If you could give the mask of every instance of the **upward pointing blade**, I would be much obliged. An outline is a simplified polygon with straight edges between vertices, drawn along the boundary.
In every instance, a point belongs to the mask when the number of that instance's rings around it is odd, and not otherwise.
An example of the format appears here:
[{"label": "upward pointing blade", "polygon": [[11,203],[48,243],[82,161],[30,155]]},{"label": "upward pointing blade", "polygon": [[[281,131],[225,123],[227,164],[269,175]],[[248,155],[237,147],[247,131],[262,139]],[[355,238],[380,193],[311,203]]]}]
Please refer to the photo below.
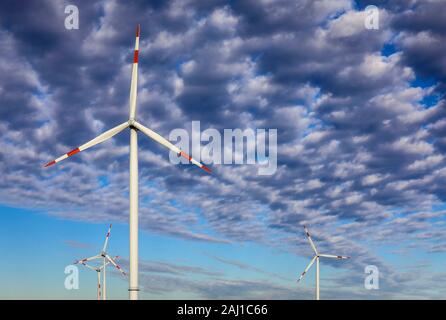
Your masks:
[{"label": "upward pointing blade", "polygon": [[89,148],[95,145],[103,142],[107,140],[117,134],[129,126],[128,122],[125,122],[101,134],[95,138],[91,140],[77,148],[72,150],[71,151],[56,159],[47,163],[44,167],[48,167],[69,157],[80,152]]},{"label": "upward pointing blade", "polygon": [[306,235],[308,239],[310,244],[314,251],[316,255],[318,254],[317,250],[313,242],[310,234],[306,226],[304,226],[304,229],[306,233]]},{"label": "upward pointing blade", "polygon": [[136,35],[134,53],[131,82],[130,93],[130,110],[129,115],[130,119],[134,119],[136,115],[136,104],[137,92],[138,64],[139,44],[140,30],[140,26],[138,23],[136,30]]},{"label": "upward pointing blade", "polygon": [[154,140],[163,145],[177,154],[182,156],[190,161],[190,162],[206,171],[206,172],[211,173],[211,170],[207,167],[194,159],[190,156],[174,145],[166,139],[157,133],[139,123],[135,121],[134,126],[139,130]]},{"label": "upward pointing blade", "polygon": [[311,267],[315,261],[317,257],[318,256],[314,256],[313,258],[305,269],[302,273],[297,281],[298,282],[300,282],[307,272]]},{"label": "upward pointing blade", "polygon": [[106,252],[107,247],[109,239],[112,226],[112,224],[110,224],[108,231],[106,235],[106,236],[102,252]]}]

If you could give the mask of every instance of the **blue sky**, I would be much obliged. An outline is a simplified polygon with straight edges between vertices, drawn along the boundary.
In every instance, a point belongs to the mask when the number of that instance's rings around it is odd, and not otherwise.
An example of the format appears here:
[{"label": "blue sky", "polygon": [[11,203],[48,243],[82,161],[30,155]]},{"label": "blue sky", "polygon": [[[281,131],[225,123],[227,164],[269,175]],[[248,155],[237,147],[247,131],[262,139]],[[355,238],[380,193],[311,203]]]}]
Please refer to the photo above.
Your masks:
[{"label": "blue sky", "polygon": [[[85,223],[48,217],[45,213],[2,206],[1,211],[4,222],[1,226],[1,249],[5,254],[2,269],[2,299],[90,299],[95,297],[96,274],[88,269],[80,267],[79,290],[66,290],[64,286],[65,277],[64,270],[66,266],[72,265],[75,260],[94,255],[101,251],[107,225]],[[197,243],[143,232],[140,236],[140,259],[144,261],[153,261],[168,263],[175,265],[198,266],[229,278],[245,280],[272,280],[292,289],[296,274],[296,268],[306,263],[309,259],[301,258],[265,247],[252,244],[241,245]],[[113,255],[128,256],[128,224],[114,224],[108,251]],[[127,279],[110,268],[111,274],[107,279],[109,298],[120,299],[127,299]],[[179,291],[161,295],[142,293],[142,298],[155,299],[203,298],[196,294],[186,293]],[[215,257],[257,268],[261,271],[245,270],[235,265],[227,265],[215,259]],[[327,267],[324,271],[324,276],[328,276],[334,271]],[[201,280],[202,276],[191,275],[190,280]],[[11,244],[11,239],[17,239]]]},{"label": "blue sky", "polygon": [[[277,170],[271,175],[259,175],[257,165],[211,164],[212,176],[189,164],[170,164],[167,150],[139,134],[140,224],[140,282],[142,298],[313,299],[314,269],[298,286],[295,281],[312,257],[302,228],[307,224],[321,252],[352,256],[350,261],[322,261],[322,299],[435,299],[444,297],[446,250],[446,160],[445,63],[444,58],[445,2],[431,0],[395,1],[308,0],[254,1],[136,1],[125,5],[117,1],[77,1],[70,2],[30,1],[23,3],[4,1],[0,6],[0,172],[0,251],[3,257],[0,272],[0,299],[95,299],[95,273],[80,268],[80,290],[64,290],[64,268],[75,260],[99,253],[108,225],[113,222],[110,253],[121,256],[122,267],[128,270],[128,131],[52,167],[43,169],[43,164],[75,148],[127,119],[135,24],[141,23],[137,120],[166,137],[176,128],[191,131],[192,121],[200,121],[201,129],[267,129],[277,129]],[[126,299],[127,280],[110,268],[109,298]],[[376,265],[380,272],[380,290],[364,289],[365,266]],[[79,10],[79,29],[69,30],[64,27],[66,4],[75,4]],[[379,29],[365,29],[366,5],[379,6]]]}]

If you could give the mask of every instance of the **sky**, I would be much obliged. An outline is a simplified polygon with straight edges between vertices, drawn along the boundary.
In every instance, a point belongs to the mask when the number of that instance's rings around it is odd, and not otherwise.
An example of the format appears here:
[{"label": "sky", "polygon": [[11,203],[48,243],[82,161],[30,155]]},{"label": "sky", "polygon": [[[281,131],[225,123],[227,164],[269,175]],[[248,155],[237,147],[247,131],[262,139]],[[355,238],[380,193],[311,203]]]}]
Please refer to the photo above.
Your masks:
[{"label": "sky", "polygon": [[[140,238],[140,277],[141,299],[314,299],[314,269],[297,285],[296,280],[313,256],[302,226],[307,225],[320,252],[351,256],[350,261],[321,260],[321,299],[438,299],[446,296],[446,191],[446,103],[446,62],[444,53],[446,0],[352,1],[348,0],[144,1],[2,1],[0,7],[0,185],[0,299],[96,299],[96,274],[85,268],[79,268],[79,290],[67,290],[64,286],[66,265],[100,252],[109,223],[113,223],[109,253],[120,256],[119,263],[128,271],[128,223],[129,135],[128,131],[52,167],[43,169],[43,164],[79,146],[104,131],[127,120],[135,25],[141,24],[137,120],[166,137],[175,129],[191,130],[192,121],[200,121],[202,130],[247,129],[277,129],[277,169],[272,175],[260,175],[254,164],[209,164],[211,175],[189,164],[171,164],[167,150],[139,134]],[[109,299],[127,299],[128,279],[109,267],[107,281]],[[379,289],[367,290],[364,285],[366,266],[373,265],[379,269]],[[79,11],[79,29],[65,29],[66,5],[76,5]],[[371,3],[379,8],[379,29],[366,29],[367,8]]]}]

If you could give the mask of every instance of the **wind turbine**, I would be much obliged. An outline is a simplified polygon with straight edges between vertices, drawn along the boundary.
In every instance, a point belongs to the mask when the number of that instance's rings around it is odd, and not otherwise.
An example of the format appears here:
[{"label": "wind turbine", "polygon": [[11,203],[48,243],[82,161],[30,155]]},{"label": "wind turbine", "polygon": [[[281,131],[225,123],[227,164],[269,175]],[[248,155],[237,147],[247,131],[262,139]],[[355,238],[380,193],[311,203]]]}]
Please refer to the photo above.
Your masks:
[{"label": "wind turbine", "polygon": [[307,272],[311,267],[314,263],[316,260],[316,300],[320,300],[320,270],[319,261],[320,257],[330,258],[335,259],[348,259],[351,257],[345,256],[326,254],[321,254],[318,252],[316,247],[314,243],[306,226],[304,226],[304,228],[306,235],[313,250],[315,254],[315,255],[302,273],[297,281],[299,283]]},{"label": "wind turbine", "polygon": [[149,137],[177,154],[185,158],[190,162],[209,173],[211,170],[187,154],[157,133],[137,122],[136,116],[137,82],[140,26],[139,24],[136,29],[136,34],[130,91],[129,107],[129,120],[103,133],[86,143],[54,160],[47,163],[45,167],[53,165],[67,158],[109,139],[127,128],[130,128],[130,186],[129,190],[130,206],[129,222],[130,234],[130,257],[129,296],[130,300],[137,300],[139,288],[138,285],[138,193],[138,151],[137,132],[140,131]]},{"label": "wind turbine", "polygon": [[[101,252],[97,255],[91,257],[76,261],[75,264],[81,264],[87,267],[92,270],[96,271],[98,276],[97,288],[98,292],[97,295],[99,301],[101,298],[101,272],[103,272],[102,300],[106,300],[106,266],[111,263],[120,271],[122,275],[126,275],[122,268],[116,263],[117,256],[113,259],[106,252],[111,231],[112,225],[110,224],[108,231],[106,235],[104,244]],[[95,260],[102,260],[102,265],[96,266],[92,266],[86,263]]]},{"label": "wind turbine", "polygon": [[[96,267],[92,266],[89,265],[84,262],[82,262],[76,261],[75,263],[80,263],[86,267],[96,272],[97,272],[97,299],[101,301],[101,289],[102,289],[102,299],[106,301],[106,290],[105,281],[106,277],[105,276],[105,268],[110,262],[105,263],[105,265],[103,264]],[[104,271],[103,278],[103,282],[104,284],[102,288],[101,288],[101,272]],[[118,259],[118,256],[115,256],[114,260]]]}]

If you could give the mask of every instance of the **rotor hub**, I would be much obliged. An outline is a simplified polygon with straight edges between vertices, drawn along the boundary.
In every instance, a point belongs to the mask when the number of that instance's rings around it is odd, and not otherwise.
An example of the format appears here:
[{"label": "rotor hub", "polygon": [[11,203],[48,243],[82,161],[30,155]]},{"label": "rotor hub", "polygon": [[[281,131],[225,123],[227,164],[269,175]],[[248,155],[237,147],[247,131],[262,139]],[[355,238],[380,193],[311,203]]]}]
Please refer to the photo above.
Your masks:
[{"label": "rotor hub", "polygon": [[129,127],[134,128],[135,126],[136,120],[134,118],[130,118],[128,122],[129,126]]}]

